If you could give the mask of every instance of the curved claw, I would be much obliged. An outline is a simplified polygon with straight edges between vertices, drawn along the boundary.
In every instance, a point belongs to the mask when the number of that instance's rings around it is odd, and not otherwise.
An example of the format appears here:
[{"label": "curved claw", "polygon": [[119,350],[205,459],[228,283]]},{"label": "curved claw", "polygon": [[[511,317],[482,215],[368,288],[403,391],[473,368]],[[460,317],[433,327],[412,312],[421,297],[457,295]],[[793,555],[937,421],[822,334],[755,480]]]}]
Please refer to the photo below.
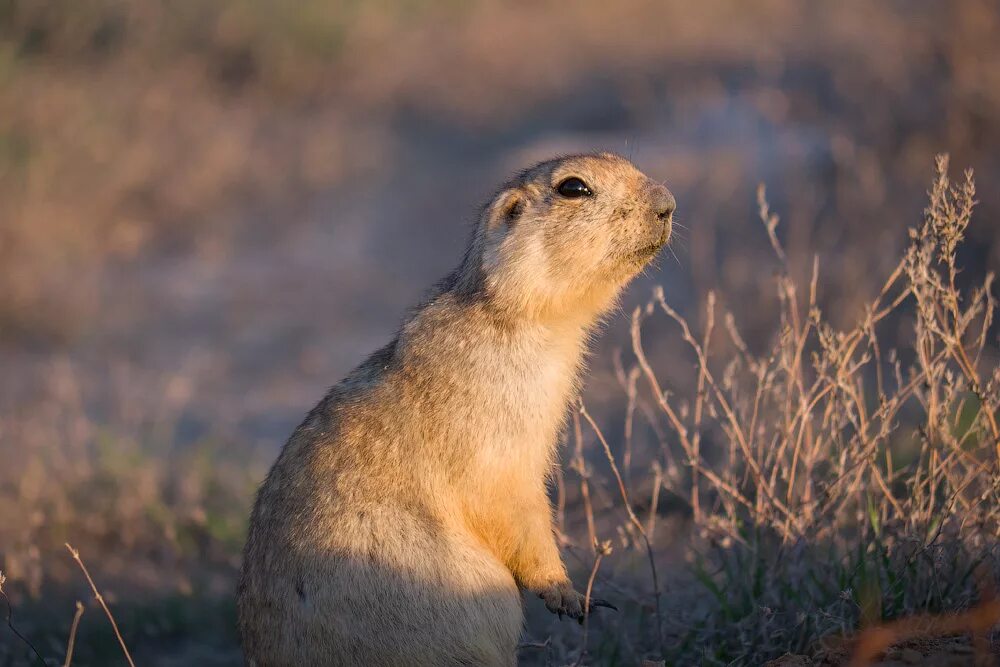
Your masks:
[{"label": "curved claw", "polygon": [[619,610],[616,606],[609,602],[603,599],[597,598],[590,598],[589,603],[589,608],[601,607],[608,608],[613,610],[617,612]]}]

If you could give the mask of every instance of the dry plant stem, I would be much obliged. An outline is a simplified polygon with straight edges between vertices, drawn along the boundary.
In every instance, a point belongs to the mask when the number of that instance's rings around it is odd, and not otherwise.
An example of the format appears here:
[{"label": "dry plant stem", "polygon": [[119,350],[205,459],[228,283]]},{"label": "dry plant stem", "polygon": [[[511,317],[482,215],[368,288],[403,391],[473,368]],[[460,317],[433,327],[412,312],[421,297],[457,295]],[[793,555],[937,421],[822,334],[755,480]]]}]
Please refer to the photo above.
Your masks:
[{"label": "dry plant stem", "polygon": [[647,519],[647,524],[648,536],[650,543],[654,543],[654,538],[658,508],[660,491],[663,483],[663,472],[660,464],[654,464],[654,480],[649,512]]},{"label": "dry plant stem", "polygon": [[[699,374],[697,383],[694,413],[694,434],[692,443],[694,458],[700,461],[701,427],[704,405],[706,376],[703,370]],[[713,291],[709,291],[706,302],[706,322],[702,345],[704,349],[708,350],[715,322],[715,295]],[[698,469],[696,465],[692,468],[691,495],[691,502],[693,514],[693,519],[696,523],[701,521],[700,495],[699,488]]]},{"label": "dry plant stem", "polygon": [[776,236],[776,229],[779,222],[779,217],[775,214],[770,213],[769,205],[766,196],[766,189],[764,183],[759,183],[757,190],[757,198],[760,218],[764,223],[766,229],[773,249],[783,264],[787,263],[787,258],[781,245]]},{"label": "dry plant stem", "polygon": [[[641,340],[641,309],[637,307],[633,312],[630,330],[633,350],[640,368],[660,408],[667,416],[668,421],[678,436],[680,444],[688,458],[688,465],[695,469],[714,486],[751,511],[755,509],[754,505],[733,485],[719,476],[694,455],[694,448],[687,431],[678,414],[666,399],[666,395],[662,388],[645,355]],[[739,348],[747,355],[748,351],[731,321],[729,330]],[[736,533],[729,533],[730,537],[740,542],[744,540]],[[683,497],[679,492],[677,497]]]},{"label": "dry plant stem", "polygon": [[7,606],[7,615],[6,622],[8,627],[20,641],[28,647],[32,652],[37,660],[44,666],[47,664],[33,644],[23,635],[19,632],[13,624],[13,606],[9,598],[3,588],[6,579],[0,571],[0,596],[2,596]]},{"label": "dry plant stem", "polygon": [[995,304],[992,294],[992,284],[995,279],[994,274],[988,273],[982,289],[982,297],[985,301],[985,308],[983,321],[977,343],[977,351],[973,366],[978,367],[982,358],[982,354],[986,346],[987,336],[991,325],[993,321]]},{"label": "dry plant stem", "polygon": [[[837,513],[850,498],[863,479],[861,475],[861,467],[877,443],[877,441],[860,454],[857,460],[843,471],[841,475],[831,484],[831,490],[828,494],[832,500],[822,507],[816,516],[823,516],[830,512]],[[895,400],[888,402],[876,413],[881,421],[885,422],[893,419],[907,399],[911,396],[918,385],[924,380],[918,375],[896,392]],[[833,493],[845,480],[849,479],[849,473],[856,470],[857,472],[850,487],[851,491]],[[935,364],[945,356],[945,351],[940,351],[934,360]]]},{"label": "dry plant stem", "polygon": [[96,599],[104,611],[113,629],[125,657],[130,667],[135,667],[135,664],[129,652],[115,620],[103,597],[97,588],[88,570],[82,560],[77,550],[73,548],[70,544],[66,543],[65,546],[79,566],[84,574]]},{"label": "dry plant stem", "polygon": [[610,544],[606,542],[605,543],[593,545],[596,554],[594,562],[589,575],[585,593],[584,607],[583,628],[581,647],[580,652],[573,667],[580,667],[587,652],[590,615],[590,604],[593,586],[601,561],[610,548]]},{"label": "dry plant stem", "polygon": [[[635,405],[652,431],[656,438],[666,467],[667,474],[664,478],[664,483],[671,481],[683,464],[677,460],[672,451],[667,440],[667,435],[662,426],[653,406],[639,394],[638,387],[634,386],[632,390],[635,396]],[[636,382],[642,377],[642,372],[636,364],[629,372],[629,378],[635,378]],[[690,500],[685,498],[685,492],[677,488],[666,486],[680,499],[690,504]]]},{"label": "dry plant stem", "polygon": [[[963,203],[963,210],[958,213],[955,230],[949,233],[952,237],[944,240],[948,245],[945,258],[948,270],[948,280],[949,294],[953,297],[948,300],[953,327],[951,332],[950,341],[953,355],[970,384],[970,388],[980,402],[980,411],[985,413],[991,430],[996,451],[1000,458],[1000,430],[991,406],[984,398],[979,377],[975,367],[969,359],[962,343],[963,338],[968,322],[963,325],[963,318],[959,308],[955,281],[958,271],[955,264],[955,244],[961,241],[962,234],[969,220],[974,202],[975,189],[971,172],[967,171],[964,192],[968,194],[967,201]],[[947,189],[947,157],[938,156],[939,178],[932,193],[932,209],[936,205],[935,196]],[[987,290],[992,277],[987,277],[986,284]],[[989,317],[984,322],[984,328],[988,325]]]},{"label": "dry plant stem", "polygon": [[596,543],[596,530],[588,480],[589,475],[582,449],[582,433],[578,413],[574,411],[573,419],[575,446],[572,467],[580,477],[580,489],[583,502],[590,544],[592,549]]},{"label": "dry plant stem", "polygon": [[[641,309],[637,307],[633,312],[631,327],[632,348],[640,368],[660,408],[667,416],[668,421],[678,437],[681,446],[688,459],[688,465],[698,469],[701,474],[719,489],[723,490],[738,502],[753,510],[753,505],[731,484],[722,479],[703,464],[700,459],[694,456],[694,449],[687,430],[677,413],[667,400],[657,378],[645,356],[641,340]],[[678,497],[684,497],[678,493]]]},{"label": "dry plant stem", "polygon": [[[793,397],[796,389],[799,397],[799,408],[803,404],[806,393],[802,376],[802,358],[806,343],[813,325],[810,318],[800,327],[797,309],[793,311],[795,337],[792,368],[787,371],[785,412],[785,437],[776,458],[781,459],[791,439],[796,423],[801,423],[794,447],[786,498],[786,503],[792,503],[792,495],[795,489],[795,472],[804,446],[806,452],[813,450],[810,420],[797,421],[798,412],[792,417]],[[818,260],[814,264],[813,280],[810,291],[810,312],[815,306],[815,285],[818,278]],[[795,304],[794,290],[789,288],[787,297],[791,304]],[[775,484],[775,479],[772,475],[771,484]],[[808,506],[808,496],[803,500]],[[772,239],[772,244],[777,244],[776,239]],[[775,466],[774,473],[778,470],[779,466]]]},{"label": "dry plant stem", "polygon": [[680,443],[691,464],[696,463],[693,446],[688,436],[688,432],[677,413],[666,399],[663,391],[644,353],[641,341],[641,311],[638,307],[633,311],[631,331],[633,350],[642,371],[658,404],[667,416],[669,422],[679,437]]},{"label": "dry plant stem", "polygon": [[[791,346],[791,367],[786,367],[787,361],[783,363],[786,376],[784,410],[785,436],[782,444],[787,446],[792,434],[792,415],[794,398],[797,392],[800,399],[805,394],[804,383],[802,376],[802,362],[803,352],[812,324],[808,317],[803,325],[799,313],[795,286],[788,274],[787,263],[783,261],[783,276],[779,280],[779,297],[785,305],[784,309],[790,315],[791,321],[787,326],[792,337]],[[793,476],[797,466],[798,456],[803,450],[803,442],[806,455],[803,459],[810,461],[806,465],[806,486],[802,502],[808,507],[811,495],[811,482],[808,473],[811,469],[813,446],[812,438],[807,436],[811,431],[811,421],[804,421],[799,433],[791,467]],[[771,238],[772,245],[778,253],[781,247],[772,231],[778,220],[775,216],[773,226],[765,219]],[[791,503],[791,495],[795,488],[793,479],[789,485],[785,503]],[[818,264],[814,262],[814,280],[817,276]],[[810,310],[816,305],[811,301]],[[763,192],[759,192],[759,196],[763,198]],[[774,480],[772,476],[771,483],[773,488]],[[806,520],[812,518],[807,515]]]},{"label": "dry plant stem", "polygon": [[980,402],[980,411],[986,415],[991,431],[998,459],[1000,459],[1000,429],[992,408],[982,394],[981,386],[978,374],[969,359],[960,339],[960,335],[956,330],[952,346],[952,351],[960,367],[970,383],[972,391]]},{"label": "dry plant stem", "polygon": [[68,639],[66,653],[63,667],[70,667],[72,660],[78,626],[85,608],[81,602],[77,600],[76,605],[76,609],[72,623]]},{"label": "dry plant stem", "polygon": [[728,421],[733,435],[746,460],[757,487],[766,495],[768,500],[787,517],[799,537],[803,534],[800,521],[776,495],[761,470],[759,464],[751,450],[737,418],[710,371],[704,352],[691,333],[686,321],[666,303],[662,288],[654,290],[654,296],[663,311],[678,323],[682,330],[682,336],[695,352],[698,359],[699,366],[716,399],[717,404],[721,407]]},{"label": "dry plant stem", "polygon": [[661,593],[655,559],[649,538],[641,522],[636,515],[631,505],[623,480],[609,446],[602,432],[587,410],[581,399],[578,408],[579,414],[583,416],[591,427],[601,444],[613,474],[618,485],[619,491],[629,519],[631,523],[643,539],[649,561],[654,591],[655,607],[657,623],[657,638],[661,657],[665,654],[661,606]]},{"label": "dry plant stem", "polygon": [[[696,338],[687,321],[667,305],[661,288],[646,306],[633,312],[631,333],[636,365],[660,409],[650,423],[666,421],[680,442],[661,440],[665,452],[682,450],[692,470],[691,486],[665,487],[701,505],[699,528],[728,535],[748,550],[738,534],[748,524],[767,528],[786,540],[807,533],[810,543],[852,549],[874,532],[884,544],[886,559],[915,549],[899,572],[905,576],[911,563],[927,561],[933,573],[924,590],[875,591],[874,595],[904,614],[926,608],[932,600],[964,607],[965,582],[940,579],[937,549],[956,543],[969,558],[994,558],[981,550],[995,534],[998,483],[1000,371],[981,372],[994,311],[990,276],[969,296],[956,289],[955,252],[971,210],[972,187],[951,188],[941,164],[923,228],[911,231],[911,244],[852,329],[840,330],[823,318],[817,302],[819,265],[814,258],[807,303],[801,302],[776,233],[777,221],[760,190],[758,204],[771,245],[785,268],[776,282],[781,324],[769,349],[760,356],[750,352],[729,313],[725,323],[736,351],[727,365],[709,357],[714,295],[710,294],[705,329]],[[659,309],[680,326],[683,340],[697,355],[697,386],[684,402],[662,387],[643,351],[640,324]],[[917,621],[902,622],[869,632],[865,637],[900,637],[976,628],[999,619],[990,601],[969,614],[939,618],[924,627]],[[884,328],[893,336],[913,336],[898,351],[879,338]],[[610,460],[609,448],[582,406],[580,412],[594,428]],[[624,385],[630,401],[641,406],[642,398]],[[619,483],[626,506],[628,484]],[[651,543],[652,523],[644,536]]]},{"label": "dry plant stem", "polygon": [[[843,353],[845,358],[850,358],[864,337],[865,332],[872,332],[876,324],[897,308],[910,293],[909,289],[904,290],[893,301],[891,305],[880,311],[877,309],[892,287],[904,273],[906,259],[899,262],[884,283],[879,293],[869,307],[866,319],[862,326],[849,333]],[[798,426],[799,430],[789,471],[788,493],[790,499],[794,486],[805,432],[810,423],[808,418],[821,401],[838,387],[834,383],[828,383],[807,401],[804,394],[799,410],[788,427],[789,433]],[[811,308],[815,301],[816,282],[818,278],[818,270],[814,263],[813,282],[810,289],[810,298]],[[897,407],[917,383],[913,382],[908,388],[899,390],[896,403]],[[815,517],[809,508],[811,503],[807,503],[805,508],[809,513],[809,520],[812,521]],[[796,354],[801,356],[804,347],[799,347]],[[883,414],[882,421],[886,421],[889,417]],[[868,333],[869,338],[873,337],[873,333]],[[811,394],[815,390],[810,390],[806,394]]]},{"label": "dry plant stem", "polygon": [[639,374],[639,369],[634,367],[626,374],[621,357],[621,350],[617,349],[613,356],[613,361],[616,377],[627,398],[624,426],[624,450],[623,459],[624,479],[628,488],[632,489],[631,466],[633,446],[634,419],[637,397],[637,389],[636,385]]},{"label": "dry plant stem", "polygon": [[984,399],[982,393],[981,384],[978,374],[961,341],[963,333],[959,328],[960,314],[957,310],[957,305],[953,304],[953,315],[954,329],[951,333],[951,351],[957,363],[969,382],[972,391],[980,401],[982,408],[988,419],[995,442],[1000,446],[1000,429],[992,410]]}]

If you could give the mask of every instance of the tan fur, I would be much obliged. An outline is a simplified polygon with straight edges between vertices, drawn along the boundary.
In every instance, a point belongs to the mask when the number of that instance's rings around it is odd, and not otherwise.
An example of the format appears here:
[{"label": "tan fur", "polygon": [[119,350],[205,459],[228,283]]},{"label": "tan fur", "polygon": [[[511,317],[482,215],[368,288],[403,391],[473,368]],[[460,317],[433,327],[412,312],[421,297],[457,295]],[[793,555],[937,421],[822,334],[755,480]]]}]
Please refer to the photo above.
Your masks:
[{"label": "tan fur", "polygon": [[[619,292],[669,238],[672,197],[619,156],[603,154],[562,158],[537,165],[508,182],[484,209],[463,262],[411,316],[392,343],[377,352],[331,390],[292,435],[261,488],[253,513],[238,594],[239,625],[248,662],[256,667],[295,665],[513,665],[522,624],[521,589],[541,595],[550,609],[579,617],[582,597],[572,589],[554,539],[546,483],[569,402],[576,393],[588,334]],[[565,198],[555,188],[569,175],[583,179],[595,191],[593,197]]]}]

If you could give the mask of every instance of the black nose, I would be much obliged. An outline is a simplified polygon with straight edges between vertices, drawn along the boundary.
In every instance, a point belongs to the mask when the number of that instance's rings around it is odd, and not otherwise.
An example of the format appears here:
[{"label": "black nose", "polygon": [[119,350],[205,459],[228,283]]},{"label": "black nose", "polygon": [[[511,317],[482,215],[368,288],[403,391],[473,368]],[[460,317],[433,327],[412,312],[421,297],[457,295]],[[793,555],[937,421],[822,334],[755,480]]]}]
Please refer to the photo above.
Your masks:
[{"label": "black nose", "polygon": [[676,208],[676,203],[674,197],[667,188],[661,185],[652,186],[651,193],[651,199],[652,207],[659,219],[666,219],[670,217]]}]

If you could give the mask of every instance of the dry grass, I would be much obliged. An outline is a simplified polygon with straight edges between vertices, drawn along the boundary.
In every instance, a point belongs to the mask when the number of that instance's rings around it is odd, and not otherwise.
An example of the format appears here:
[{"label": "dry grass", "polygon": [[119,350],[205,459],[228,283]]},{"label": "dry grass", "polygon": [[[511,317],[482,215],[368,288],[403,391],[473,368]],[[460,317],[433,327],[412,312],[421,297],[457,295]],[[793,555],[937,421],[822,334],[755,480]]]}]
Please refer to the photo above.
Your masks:
[{"label": "dry grass", "polygon": [[[1000,404],[1000,375],[991,338],[995,305],[990,274],[965,293],[956,287],[959,270],[956,256],[976,202],[972,174],[953,184],[940,157],[923,224],[910,231],[910,246],[851,329],[838,331],[825,321],[816,301],[824,281],[817,258],[809,285],[804,290],[782,269],[785,256],[775,232],[779,219],[770,213],[761,189],[759,210],[780,267],[775,280],[781,315],[770,346],[757,354],[748,348],[731,313],[717,314],[717,297],[709,295],[700,336],[666,301],[662,289],[632,315],[633,365],[621,370],[628,399],[623,442],[624,460],[640,459],[651,472],[648,479],[634,478],[628,493],[604,436],[585,409],[580,409],[610,461],[626,521],[616,528],[623,541],[650,556],[652,591],[635,590],[635,605],[655,609],[654,621],[634,629],[624,664],[649,656],[677,664],[760,664],[787,651],[810,652],[821,637],[920,612],[967,609],[977,600],[975,572],[996,577],[1000,446],[995,418]],[[693,582],[662,611],[653,544],[661,488],[686,504],[699,539],[691,549]],[[668,317],[690,350],[698,380],[694,394],[684,398],[665,385],[644,351],[642,326],[655,315]],[[588,527],[595,524],[588,500],[595,477],[582,474],[580,496]],[[628,494],[648,497],[643,520],[629,502]],[[646,419],[651,438],[638,445],[635,419]],[[896,345],[881,343],[881,331],[903,331]],[[691,594],[700,586],[702,599],[693,604]]]}]

